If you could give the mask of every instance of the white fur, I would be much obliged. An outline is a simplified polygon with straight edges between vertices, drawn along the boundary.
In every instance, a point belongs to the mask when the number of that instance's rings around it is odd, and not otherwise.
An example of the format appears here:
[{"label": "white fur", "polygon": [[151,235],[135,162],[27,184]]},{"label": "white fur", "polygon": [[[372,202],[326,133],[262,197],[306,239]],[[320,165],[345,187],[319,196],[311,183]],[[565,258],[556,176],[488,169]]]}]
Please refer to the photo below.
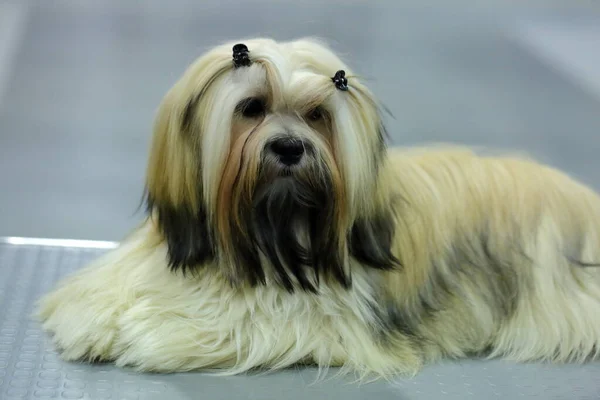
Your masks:
[{"label": "white fur", "polygon": [[[155,128],[155,143],[149,165],[148,184],[160,205],[190,213],[205,205],[209,219],[226,216],[229,209],[216,204],[241,175],[256,180],[261,151],[267,139],[292,126],[298,136],[312,141],[319,160],[342,171],[331,180],[338,185],[339,203],[348,208],[334,229],[348,229],[358,216],[368,223],[382,217],[397,229],[390,243],[367,229],[368,239],[380,240],[404,263],[401,269],[383,272],[352,260],[343,232],[343,269],[353,272],[350,290],[322,281],[318,295],[300,291],[288,293],[268,278],[266,285],[233,287],[228,278],[245,267],[234,262],[226,245],[192,276],[170,271],[164,235],[151,217],[117,248],[67,279],[41,300],[38,315],[66,359],[103,359],[149,371],[217,370],[226,375],[257,369],[280,369],[299,363],[316,363],[319,367],[342,366],[342,370],[387,377],[396,373],[416,373],[423,364],[447,356],[462,357],[491,346],[492,354],[517,360],[582,361],[598,354],[600,347],[600,270],[573,262],[600,263],[600,197],[590,189],[555,170],[517,157],[479,157],[467,149],[451,148],[381,151],[379,110],[371,94],[331,51],[312,41],[278,43],[263,39],[249,42],[255,65],[232,73],[229,44],[212,51],[194,63],[164,99]],[[233,109],[240,100],[263,90],[269,85],[275,108],[265,117],[244,162],[236,164],[246,147],[232,151],[232,119]],[[312,129],[298,110],[303,102],[313,106],[315,95],[334,116],[333,129]],[[191,132],[182,132],[182,116],[191,99],[208,86],[196,108]],[[336,91],[329,77],[339,69],[345,69],[351,79],[349,92]],[[216,227],[227,237],[227,217]],[[248,138],[255,131],[238,121]],[[202,184],[201,200],[195,191]],[[495,284],[508,282],[501,290]],[[427,311],[432,304],[439,310]]]},{"label": "white fur", "polygon": [[[252,290],[235,291],[218,275],[206,273],[192,279],[171,273],[165,267],[166,251],[163,245],[153,248],[148,246],[146,237],[153,235],[151,226],[146,226],[127,242],[68,279],[60,288],[44,299],[40,315],[45,320],[44,329],[53,332],[57,346],[64,351],[62,355],[67,360],[98,357],[114,360],[118,366],[130,365],[145,371],[182,371],[198,369],[219,369],[220,374],[234,374],[257,368],[284,368],[300,362],[317,362],[320,367],[337,366],[384,375],[404,369],[390,353],[383,352],[373,344],[367,328],[373,323],[365,301],[370,297],[364,277],[359,274],[354,275],[354,288],[351,292],[325,290],[322,296],[301,293],[290,294],[269,286]],[[406,365],[412,365],[419,360],[415,357]],[[414,373],[412,367],[402,372]]]}]

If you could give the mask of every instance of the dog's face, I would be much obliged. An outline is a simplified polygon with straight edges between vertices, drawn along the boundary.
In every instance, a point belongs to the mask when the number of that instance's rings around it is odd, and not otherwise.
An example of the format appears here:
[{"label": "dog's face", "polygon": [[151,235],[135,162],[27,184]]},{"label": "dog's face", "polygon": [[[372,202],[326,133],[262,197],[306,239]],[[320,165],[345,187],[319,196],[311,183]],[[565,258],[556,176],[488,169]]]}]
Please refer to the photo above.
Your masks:
[{"label": "dog's face", "polygon": [[170,264],[175,269],[191,270],[214,264],[235,284],[276,282],[291,291],[298,286],[305,290],[315,290],[321,278],[333,279],[345,286],[349,286],[351,258],[376,268],[390,268],[396,261],[390,251],[393,223],[380,182],[380,168],[385,156],[384,131],[376,103],[369,91],[348,71],[349,91],[340,91],[331,80],[336,71],[348,68],[326,47],[311,41],[280,43],[260,39],[243,42],[249,47],[250,65],[235,67],[232,58],[232,43],[216,48],[196,61],[168,93],[159,110],[149,165],[147,186],[149,207],[168,243]]}]

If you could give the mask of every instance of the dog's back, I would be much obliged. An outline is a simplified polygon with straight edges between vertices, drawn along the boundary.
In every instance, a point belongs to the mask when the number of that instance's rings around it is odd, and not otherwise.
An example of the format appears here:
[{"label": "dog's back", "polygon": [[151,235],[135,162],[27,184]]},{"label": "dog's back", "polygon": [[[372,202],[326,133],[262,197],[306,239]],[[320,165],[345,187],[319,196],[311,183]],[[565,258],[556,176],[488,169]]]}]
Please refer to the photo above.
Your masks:
[{"label": "dog's back", "polygon": [[600,199],[594,191],[563,173],[522,156],[480,156],[468,149],[457,147],[393,149],[389,152],[391,184],[398,193],[397,211],[398,225],[397,253],[404,257],[403,272],[391,275],[388,290],[393,293],[404,317],[404,322],[423,343],[435,343],[428,353],[433,357],[442,354],[460,356],[485,350],[492,356],[503,356],[521,361],[541,359],[557,361],[582,361],[596,353],[600,339]]}]

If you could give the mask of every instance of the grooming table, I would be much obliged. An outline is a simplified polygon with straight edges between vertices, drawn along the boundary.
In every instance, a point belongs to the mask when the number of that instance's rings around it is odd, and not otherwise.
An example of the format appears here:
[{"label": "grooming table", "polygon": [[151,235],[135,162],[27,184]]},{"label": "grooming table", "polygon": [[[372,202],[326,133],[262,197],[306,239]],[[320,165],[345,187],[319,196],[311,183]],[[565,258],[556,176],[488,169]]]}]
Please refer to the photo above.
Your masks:
[{"label": "grooming table", "polygon": [[13,238],[2,238],[0,242],[0,399],[91,399],[142,400],[221,399],[225,400],[246,399],[266,400],[271,399],[400,399],[404,400],[467,399],[506,399],[535,398],[547,400],[600,400],[600,362],[583,366],[517,365],[502,361],[473,361],[451,362],[429,367],[413,379],[402,379],[389,383],[381,382],[359,385],[343,378],[329,377],[316,383],[316,369],[295,369],[264,375],[251,375],[221,378],[195,373],[165,375],[139,374],[129,370],[118,369],[109,364],[92,365],[62,362],[37,322],[30,318],[36,299],[51,289],[58,279],[77,269],[115,244],[108,242],[94,242]]}]

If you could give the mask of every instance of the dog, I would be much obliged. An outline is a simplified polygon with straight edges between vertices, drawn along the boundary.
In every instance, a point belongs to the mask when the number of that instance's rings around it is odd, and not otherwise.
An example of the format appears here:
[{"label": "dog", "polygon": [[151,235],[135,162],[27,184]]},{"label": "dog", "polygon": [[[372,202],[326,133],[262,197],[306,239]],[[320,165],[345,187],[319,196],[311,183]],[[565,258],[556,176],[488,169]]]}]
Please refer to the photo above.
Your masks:
[{"label": "dog", "polygon": [[600,343],[600,269],[600,199],[593,189],[562,172],[528,157],[509,154],[484,154],[468,147],[452,146],[389,147],[380,104],[363,82],[328,46],[312,38],[283,42],[259,38],[219,45],[198,58],[167,93],[157,111],[146,179],[147,218],[115,248],[68,277],[39,301],[37,315],[64,360],[102,361],[150,372],[204,371],[228,375],[254,371],[272,371],[298,365],[310,365],[379,378],[418,373],[424,365],[442,360],[472,357],[508,359],[515,362],[584,363],[597,357]]}]

